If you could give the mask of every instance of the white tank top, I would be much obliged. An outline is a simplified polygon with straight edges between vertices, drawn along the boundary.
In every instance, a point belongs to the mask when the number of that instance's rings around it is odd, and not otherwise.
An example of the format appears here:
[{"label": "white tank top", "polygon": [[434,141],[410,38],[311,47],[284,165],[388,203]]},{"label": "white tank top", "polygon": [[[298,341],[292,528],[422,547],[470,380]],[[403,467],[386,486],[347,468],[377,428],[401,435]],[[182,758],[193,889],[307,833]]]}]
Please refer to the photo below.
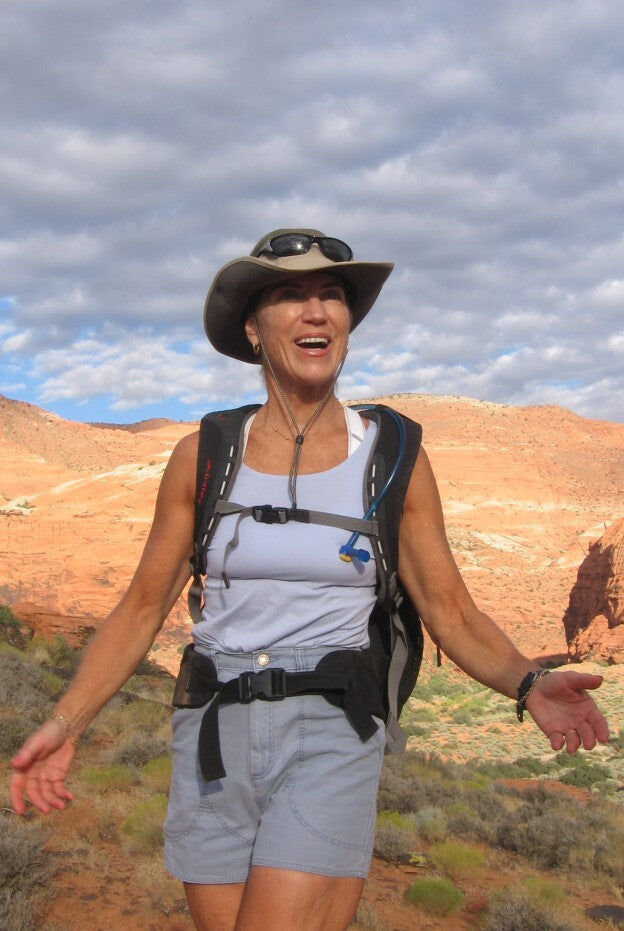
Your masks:
[{"label": "white tank top", "polygon": [[[237,515],[223,515],[208,551],[202,620],[192,628],[195,643],[223,652],[251,652],[277,646],[315,646],[363,648],[368,645],[367,621],[375,601],[376,566],[373,557],[366,563],[357,560],[347,563],[339,558],[339,549],[349,538],[350,532],[320,525],[291,522],[284,525],[258,523],[250,516],[240,520],[238,545],[228,554],[225,566],[231,587],[227,588],[222,577],[226,546],[234,537]],[[299,475],[297,479],[297,504],[301,508],[362,517],[365,470],[377,428],[371,423],[357,449],[336,467],[319,473]],[[257,472],[242,463],[229,498],[242,506],[267,505],[290,508],[287,476]],[[367,537],[359,537],[357,546],[371,551]]]}]

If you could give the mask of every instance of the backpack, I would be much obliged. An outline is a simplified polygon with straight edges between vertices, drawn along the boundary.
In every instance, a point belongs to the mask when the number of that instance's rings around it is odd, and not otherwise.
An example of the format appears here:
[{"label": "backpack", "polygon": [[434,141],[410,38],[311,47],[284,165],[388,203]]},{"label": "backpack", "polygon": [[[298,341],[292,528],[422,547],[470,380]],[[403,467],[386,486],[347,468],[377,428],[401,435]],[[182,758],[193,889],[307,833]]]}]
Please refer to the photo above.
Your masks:
[{"label": "backpack", "polygon": [[200,424],[195,503],[194,554],[191,560],[193,579],[188,596],[190,614],[194,622],[201,620],[202,594],[208,548],[223,513],[252,513],[255,519],[267,522],[284,522],[289,519],[329,524],[353,531],[347,547],[341,547],[341,558],[362,557],[362,551],[354,549],[354,541],[361,532],[369,536],[377,570],[376,602],[369,618],[369,636],[378,679],[383,684],[382,697],[386,723],[386,748],[398,754],[406,748],[406,735],[397,723],[402,709],[415,686],[423,654],[423,635],[418,611],[402,587],[398,576],[399,524],[406,492],[420,446],[422,430],[420,425],[384,405],[353,405],[354,409],[377,424],[377,435],[367,466],[364,487],[364,518],[358,519],[301,509],[275,508],[266,505],[244,509],[228,501],[228,496],[242,458],[239,454],[246,421],[261,405],[248,405],[234,409],[206,414]]}]

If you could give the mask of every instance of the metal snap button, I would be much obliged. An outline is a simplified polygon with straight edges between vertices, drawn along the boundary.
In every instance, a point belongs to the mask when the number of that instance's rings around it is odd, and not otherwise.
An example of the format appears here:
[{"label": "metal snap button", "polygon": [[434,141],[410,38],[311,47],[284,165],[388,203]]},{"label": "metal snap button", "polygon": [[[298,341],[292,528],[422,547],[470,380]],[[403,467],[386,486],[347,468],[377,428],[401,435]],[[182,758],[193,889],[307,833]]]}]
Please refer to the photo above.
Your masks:
[{"label": "metal snap button", "polygon": [[267,665],[270,661],[270,657],[267,653],[263,652],[257,656],[257,664],[263,667]]}]

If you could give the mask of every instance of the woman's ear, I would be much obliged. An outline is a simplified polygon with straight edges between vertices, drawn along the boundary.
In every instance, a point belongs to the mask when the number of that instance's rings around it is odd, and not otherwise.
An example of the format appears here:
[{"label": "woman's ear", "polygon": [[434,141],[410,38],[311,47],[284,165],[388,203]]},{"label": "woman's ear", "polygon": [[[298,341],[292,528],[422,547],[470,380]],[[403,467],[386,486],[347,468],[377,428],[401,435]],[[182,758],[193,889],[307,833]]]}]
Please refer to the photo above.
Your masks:
[{"label": "woman's ear", "polygon": [[255,314],[250,314],[247,318],[244,325],[247,338],[253,347],[259,346],[259,336]]}]

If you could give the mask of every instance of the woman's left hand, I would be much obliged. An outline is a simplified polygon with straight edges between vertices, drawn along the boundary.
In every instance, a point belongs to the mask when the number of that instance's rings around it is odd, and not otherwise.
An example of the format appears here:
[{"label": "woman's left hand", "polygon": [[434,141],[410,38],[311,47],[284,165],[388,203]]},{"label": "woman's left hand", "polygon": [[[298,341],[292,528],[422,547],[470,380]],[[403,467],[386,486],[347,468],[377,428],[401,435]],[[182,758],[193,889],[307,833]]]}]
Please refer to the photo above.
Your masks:
[{"label": "woman's left hand", "polygon": [[597,742],[606,743],[609,738],[609,729],[605,718],[587,691],[597,689],[604,679],[601,675],[564,671],[566,672],[553,672],[541,678],[527,699],[526,707],[539,727],[549,739],[553,749],[559,751],[565,746],[568,753],[573,753],[582,746],[588,750],[593,749]]}]

